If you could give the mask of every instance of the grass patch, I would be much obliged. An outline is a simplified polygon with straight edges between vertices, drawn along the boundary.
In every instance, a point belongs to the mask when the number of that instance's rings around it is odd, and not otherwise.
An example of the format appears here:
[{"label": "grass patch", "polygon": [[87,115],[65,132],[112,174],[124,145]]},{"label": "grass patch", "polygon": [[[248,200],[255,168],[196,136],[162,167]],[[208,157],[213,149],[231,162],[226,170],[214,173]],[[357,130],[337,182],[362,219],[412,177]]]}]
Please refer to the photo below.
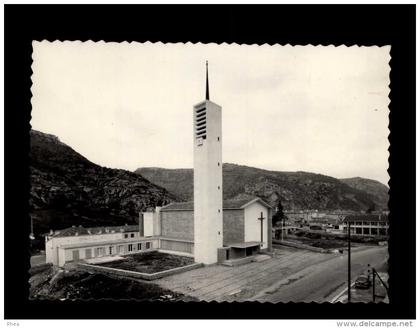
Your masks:
[{"label": "grass patch", "polygon": [[138,272],[145,273],[155,273],[188,265],[193,264],[194,262],[193,258],[182,256],[175,255],[156,252],[149,252],[147,253],[135,254],[126,256],[121,260],[110,262],[101,263],[95,265],[106,267],[125,270]]}]

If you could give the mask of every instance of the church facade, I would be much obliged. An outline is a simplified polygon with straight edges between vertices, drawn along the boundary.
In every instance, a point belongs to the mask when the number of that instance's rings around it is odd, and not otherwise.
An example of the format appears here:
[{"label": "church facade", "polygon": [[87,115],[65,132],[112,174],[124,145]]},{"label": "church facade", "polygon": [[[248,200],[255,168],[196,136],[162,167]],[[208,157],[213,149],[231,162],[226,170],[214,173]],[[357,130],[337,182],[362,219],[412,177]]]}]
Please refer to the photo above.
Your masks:
[{"label": "church facade", "polygon": [[[222,263],[226,261],[249,257],[261,251],[271,252],[272,248],[272,228],[272,207],[261,199],[252,196],[236,200],[223,200],[221,237],[223,237],[221,245],[214,249],[216,256],[214,263]],[[194,202],[171,203],[161,208],[157,208],[152,212],[143,212],[142,219],[145,232],[150,231],[149,236],[159,240],[158,250],[165,252],[189,256],[194,256],[196,262],[195,254],[196,246],[200,241],[195,238],[196,224],[194,209]]]}]

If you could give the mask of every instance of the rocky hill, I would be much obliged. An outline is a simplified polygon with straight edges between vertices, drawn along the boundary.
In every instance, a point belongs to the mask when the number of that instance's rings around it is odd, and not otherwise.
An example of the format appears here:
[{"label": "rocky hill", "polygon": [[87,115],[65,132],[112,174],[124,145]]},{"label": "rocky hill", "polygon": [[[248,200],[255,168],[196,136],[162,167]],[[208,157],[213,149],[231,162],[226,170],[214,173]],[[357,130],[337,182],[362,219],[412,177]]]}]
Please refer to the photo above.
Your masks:
[{"label": "rocky hill", "polygon": [[32,130],[31,135],[30,165],[31,173],[30,210],[33,221],[35,235],[39,235],[53,229],[60,229],[75,225],[82,225],[86,227],[112,225],[135,224],[138,220],[138,216],[140,211],[152,206],[161,205],[177,199],[177,198],[162,187],[157,186],[141,176],[128,171],[102,167],[91,162],[63,143],[55,136]]},{"label": "rocky hill", "polygon": [[[236,198],[246,194],[256,195],[264,198],[274,205],[280,200],[286,210],[314,209],[325,210],[344,210],[365,211],[370,208],[386,208],[387,202],[383,196],[384,190],[380,188],[373,188],[368,192],[359,188],[355,188],[335,178],[319,174],[304,172],[286,172],[270,171],[257,168],[225,163],[223,167],[223,188],[224,198]],[[135,173],[140,174],[154,183],[163,187],[183,200],[191,200],[193,196],[193,173],[191,169],[138,168]]]},{"label": "rocky hill", "polygon": [[353,188],[364,192],[368,194],[379,208],[386,208],[389,200],[389,194],[388,196],[389,189],[387,186],[375,180],[358,177],[342,179],[339,180]]}]

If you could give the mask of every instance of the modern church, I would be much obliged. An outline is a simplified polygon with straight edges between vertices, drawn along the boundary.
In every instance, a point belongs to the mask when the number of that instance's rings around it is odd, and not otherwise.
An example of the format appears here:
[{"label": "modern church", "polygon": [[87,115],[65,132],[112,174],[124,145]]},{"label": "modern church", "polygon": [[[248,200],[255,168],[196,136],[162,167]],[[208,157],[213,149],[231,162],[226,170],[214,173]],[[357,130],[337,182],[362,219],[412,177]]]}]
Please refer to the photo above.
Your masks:
[{"label": "modern church", "polygon": [[271,227],[272,207],[261,199],[253,196],[246,198],[230,200],[223,200],[222,153],[222,107],[210,100],[208,76],[208,66],[206,62],[206,99],[193,107],[194,198],[194,202],[178,203],[172,203],[161,208],[157,208],[152,212],[141,213],[144,236],[157,237],[159,241],[159,250],[193,256],[196,262],[207,264],[219,263],[232,264],[245,262],[261,251],[271,251]]},{"label": "modern church", "polygon": [[221,263],[227,265],[238,265],[256,259],[255,255],[261,252],[271,251],[271,234],[272,210],[271,206],[258,197],[251,196],[239,199],[223,200],[222,159],[222,107],[209,100],[208,68],[206,63],[206,99],[193,107],[194,173],[194,202],[173,203],[163,207],[159,207],[150,212],[140,213],[139,226],[84,228],[80,226],[53,232],[45,236],[46,262],[61,266],[68,262],[83,260],[91,260],[96,258],[146,252],[152,250],[194,257],[195,262],[206,264]]}]

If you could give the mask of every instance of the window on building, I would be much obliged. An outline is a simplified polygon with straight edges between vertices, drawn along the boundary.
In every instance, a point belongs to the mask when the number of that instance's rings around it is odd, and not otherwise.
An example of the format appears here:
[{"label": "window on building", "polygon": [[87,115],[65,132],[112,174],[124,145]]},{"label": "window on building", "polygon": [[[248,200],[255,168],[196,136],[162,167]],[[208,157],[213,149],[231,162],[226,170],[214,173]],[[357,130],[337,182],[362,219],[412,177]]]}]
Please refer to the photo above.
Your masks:
[{"label": "window on building", "polygon": [[113,253],[113,247],[111,246],[109,246],[109,255],[112,255]]},{"label": "window on building", "polygon": [[377,226],[379,224],[376,222],[371,222],[372,227],[373,226]]},{"label": "window on building", "polygon": [[218,166],[220,166],[220,162],[218,162]]},{"label": "window on building", "polygon": [[131,238],[134,238],[135,234],[133,233],[131,233]]},{"label": "window on building", "polygon": [[362,234],[362,228],[356,228],[356,232],[354,233],[358,234]]},{"label": "window on building", "polygon": [[218,186],[219,191],[220,190],[220,186]]},{"label": "window on building", "polygon": [[218,209],[218,213],[220,213],[220,209]]},{"label": "window on building", "polygon": [[365,235],[369,235],[370,233],[370,229],[368,228],[363,228],[363,234]]},{"label": "window on building", "polygon": [[220,141],[220,137],[217,137],[217,141]]},{"label": "window on building", "polygon": [[151,243],[150,242],[146,242],[146,249],[150,249],[151,247]]},{"label": "window on building", "polygon": [[143,244],[139,243],[137,245],[137,250],[141,251],[140,250],[142,249],[142,245]]},{"label": "window on building", "polygon": [[371,234],[374,235],[378,235],[378,229],[376,228],[371,228]]},{"label": "window on building", "polygon": [[99,248],[95,248],[95,257],[99,257],[104,255],[105,251],[105,248],[101,247],[97,247]]},{"label": "window on building", "polygon": [[360,221],[356,221],[355,225],[361,226],[362,224],[362,222]]},{"label": "window on building", "polygon": [[124,238],[128,238],[128,234],[124,234]]},{"label": "window on building", "polygon": [[124,254],[124,247],[125,246],[121,245],[117,247],[119,248],[119,254]]},{"label": "window on building", "polygon": [[133,251],[133,244],[129,244],[128,247],[128,251],[131,252]]}]

